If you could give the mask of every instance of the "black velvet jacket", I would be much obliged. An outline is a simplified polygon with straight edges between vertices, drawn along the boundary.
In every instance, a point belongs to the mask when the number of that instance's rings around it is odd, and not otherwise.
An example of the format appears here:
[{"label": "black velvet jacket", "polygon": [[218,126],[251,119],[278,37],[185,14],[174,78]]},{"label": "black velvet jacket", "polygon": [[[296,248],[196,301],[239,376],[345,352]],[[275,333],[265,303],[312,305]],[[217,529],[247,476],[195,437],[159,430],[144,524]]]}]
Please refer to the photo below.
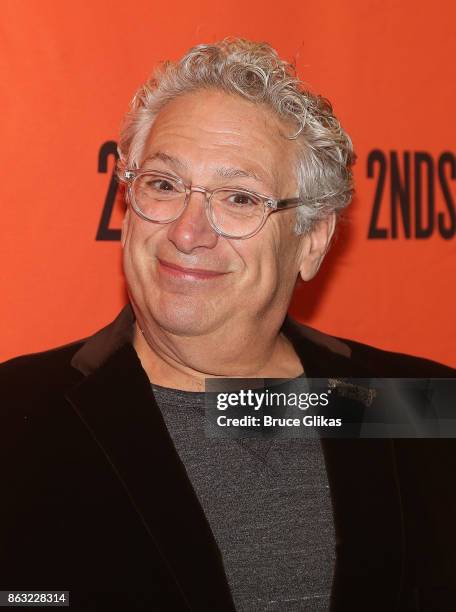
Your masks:
[{"label": "black velvet jacket", "polygon": [[[0,367],[1,401],[1,431],[0,590],[70,590],[71,609],[94,611],[157,611],[232,612],[234,608],[219,551],[201,507],[178,456],[152,394],[150,383],[131,343],[133,315],[128,305],[114,322],[89,339],[46,352],[13,359]],[[337,555],[331,612],[456,611],[456,444],[454,440],[323,439],[322,443],[332,497],[337,541]],[[286,319],[283,330],[293,344],[308,377],[456,377],[456,371],[435,362],[380,350],[355,342],[332,337]]]}]

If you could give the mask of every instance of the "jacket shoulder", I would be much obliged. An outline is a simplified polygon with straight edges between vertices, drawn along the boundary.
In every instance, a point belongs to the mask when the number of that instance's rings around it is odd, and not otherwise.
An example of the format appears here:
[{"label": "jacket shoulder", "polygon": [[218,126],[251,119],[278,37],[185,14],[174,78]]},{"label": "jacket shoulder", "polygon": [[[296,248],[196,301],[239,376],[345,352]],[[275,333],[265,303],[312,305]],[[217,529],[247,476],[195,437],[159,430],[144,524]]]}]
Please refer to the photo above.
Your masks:
[{"label": "jacket shoulder", "polygon": [[331,335],[298,322],[288,317],[285,323],[285,328],[296,349],[304,359],[315,366],[315,371],[330,376],[376,377],[407,378],[433,377],[456,378],[456,368],[425,358],[379,348],[347,338]]},{"label": "jacket shoulder", "polygon": [[375,377],[379,376],[384,377],[404,377],[417,378],[424,377],[437,378],[456,377],[456,370],[450,366],[424,357],[415,356],[405,353],[386,350],[345,338],[338,338],[338,340],[346,344],[351,348],[353,361],[362,365],[369,370],[371,376]]},{"label": "jacket shoulder", "polygon": [[32,387],[36,390],[41,388],[68,383],[78,379],[80,375],[71,365],[71,361],[74,355],[84,344],[85,340],[78,340],[65,345],[40,352],[18,356],[0,364],[0,386],[3,390],[7,389],[24,390]]}]

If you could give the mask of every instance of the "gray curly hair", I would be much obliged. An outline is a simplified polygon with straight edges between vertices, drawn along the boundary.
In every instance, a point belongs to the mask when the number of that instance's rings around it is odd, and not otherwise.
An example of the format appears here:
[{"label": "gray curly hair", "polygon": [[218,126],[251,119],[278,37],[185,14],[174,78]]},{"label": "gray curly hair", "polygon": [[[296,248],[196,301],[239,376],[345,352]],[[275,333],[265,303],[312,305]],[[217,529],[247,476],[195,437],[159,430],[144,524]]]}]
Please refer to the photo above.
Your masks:
[{"label": "gray curly hair", "polygon": [[213,44],[202,44],[194,47],[176,63],[166,62],[157,69],[154,74],[135,94],[121,130],[118,148],[119,158],[116,175],[123,181],[125,169],[139,167],[144,148],[151,126],[159,111],[166,103],[182,94],[200,89],[215,88],[268,106],[282,119],[295,121],[297,130],[287,138],[294,139],[300,144],[296,170],[300,196],[307,203],[297,208],[296,233],[309,232],[316,222],[334,213],[338,214],[350,203],[353,193],[353,182],[351,168],[355,158],[351,141],[334,115],[331,104],[324,98],[308,91],[297,77],[293,66],[279,58],[278,54],[270,45],[237,38],[224,40]]}]

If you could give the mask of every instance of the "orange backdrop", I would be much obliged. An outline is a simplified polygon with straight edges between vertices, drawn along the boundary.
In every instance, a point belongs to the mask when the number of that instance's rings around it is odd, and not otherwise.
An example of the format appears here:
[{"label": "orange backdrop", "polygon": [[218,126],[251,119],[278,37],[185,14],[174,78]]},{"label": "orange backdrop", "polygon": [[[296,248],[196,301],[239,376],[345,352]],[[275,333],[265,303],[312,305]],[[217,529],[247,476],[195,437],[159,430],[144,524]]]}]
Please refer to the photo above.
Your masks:
[{"label": "orange backdrop", "polygon": [[2,280],[0,360],[21,353],[42,350],[87,335],[112,319],[125,301],[118,237],[122,206],[116,201],[111,215],[113,152],[121,118],[134,91],[161,59],[176,59],[192,45],[234,35],[269,41],[286,58],[295,62],[300,76],[315,90],[332,100],[346,130],[351,134],[358,154],[356,170],[357,198],[351,209],[351,221],[344,225],[318,277],[298,290],[290,311],[296,318],[325,331],[385,348],[427,356],[456,366],[455,344],[456,174],[454,109],[456,105],[454,10],[453,0],[430,2],[379,0],[284,0],[269,6],[262,0],[232,0],[223,4],[207,0],[177,2],[82,0],[76,3],[63,0],[2,0],[0,24],[1,128],[1,230]]}]

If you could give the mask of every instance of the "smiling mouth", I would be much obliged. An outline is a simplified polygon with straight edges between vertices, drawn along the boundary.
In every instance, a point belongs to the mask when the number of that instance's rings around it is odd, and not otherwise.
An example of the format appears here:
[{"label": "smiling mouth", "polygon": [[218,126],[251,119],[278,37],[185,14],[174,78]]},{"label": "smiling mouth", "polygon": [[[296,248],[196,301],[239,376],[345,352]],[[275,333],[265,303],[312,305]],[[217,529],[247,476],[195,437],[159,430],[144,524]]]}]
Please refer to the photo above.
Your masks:
[{"label": "smiling mouth", "polygon": [[184,267],[173,264],[164,260],[158,259],[161,269],[167,273],[175,277],[179,278],[207,279],[211,279],[225,275],[227,272],[221,272],[205,269]]}]

